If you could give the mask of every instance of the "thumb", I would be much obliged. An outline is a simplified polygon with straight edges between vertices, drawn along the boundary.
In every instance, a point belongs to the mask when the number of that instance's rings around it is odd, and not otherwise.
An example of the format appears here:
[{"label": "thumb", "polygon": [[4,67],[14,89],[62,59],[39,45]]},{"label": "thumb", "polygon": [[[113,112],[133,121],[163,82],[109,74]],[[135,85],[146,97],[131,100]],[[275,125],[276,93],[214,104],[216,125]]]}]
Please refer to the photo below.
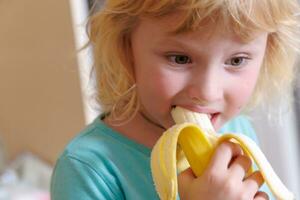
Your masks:
[{"label": "thumb", "polygon": [[196,177],[193,172],[191,168],[189,168],[183,171],[179,174],[177,180],[178,178],[178,186],[179,194],[184,195],[184,191],[187,191],[187,189],[192,182]]}]

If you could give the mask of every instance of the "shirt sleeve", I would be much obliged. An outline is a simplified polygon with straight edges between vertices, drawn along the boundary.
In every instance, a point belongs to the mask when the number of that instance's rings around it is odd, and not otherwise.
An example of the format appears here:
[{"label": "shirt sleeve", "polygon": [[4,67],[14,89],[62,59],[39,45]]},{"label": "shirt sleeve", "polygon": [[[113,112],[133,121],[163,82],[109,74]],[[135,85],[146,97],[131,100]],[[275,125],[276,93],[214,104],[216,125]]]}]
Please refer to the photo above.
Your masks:
[{"label": "shirt sleeve", "polygon": [[119,188],[114,188],[105,177],[98,172],[93,169],[89,164],[84,162],[80,160],[75,157],[64,155],[58,161],[55,168],[52,176],[51,185],[51,200],[72,200],[76,199],[81,200],[92,200],[97,199],[110,200],[123,199],[121,191],[118,193]]}]

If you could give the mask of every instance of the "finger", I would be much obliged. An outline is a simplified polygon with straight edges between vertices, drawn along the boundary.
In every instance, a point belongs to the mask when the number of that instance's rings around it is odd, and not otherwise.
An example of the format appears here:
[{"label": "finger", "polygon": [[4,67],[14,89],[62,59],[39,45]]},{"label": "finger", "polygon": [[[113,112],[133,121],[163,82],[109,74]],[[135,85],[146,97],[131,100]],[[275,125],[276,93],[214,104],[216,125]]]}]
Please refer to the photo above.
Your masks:
[{"label": "finger", "polygon": [[189,168],[183,171],[179,174],[177,179],[178,181],[178,190],[181,195],[186,195],[182,193],[184,192],[182,191],[188,191],[184,188],[190,187],[189,186],[191,183],[196,177],[193,172],[191,168]]},{"label": "finger", "polygon": [[210,164],[209,164],[207,169],[208,171],[210,170],[222,172],[227,171],[229,166],[232,159],[233,158],[237,156],[242,154],[243,152],[240,146],[237,144],[227,141],[223,142],[216,148],[216,149],[212,157]]},{"label": "finger", "polygon": [[269,200],[269,196],[264,192],[258,191],[255,196],[254,199],[255,200]]},{"label": "finger", "polygon": [[251,175],[244,179],[246,180],[242,181],[244,182],[244,187],[248,189],[247,190],[251,192],[253,197],[254,195],[255,197],[255,195],[264,182],[264,179],[260,171],[255,171],[255,172],[251,174]]},{"label": "finger", "polygon": [[243,181],[244,178],[246,174],[249,170],[252,164],[252,163],[251,159],[247,156],[245,155],[241,155],[237,157],[231,162],[231,163],[229,167],[230,174],[235,177],[242,181]]}]

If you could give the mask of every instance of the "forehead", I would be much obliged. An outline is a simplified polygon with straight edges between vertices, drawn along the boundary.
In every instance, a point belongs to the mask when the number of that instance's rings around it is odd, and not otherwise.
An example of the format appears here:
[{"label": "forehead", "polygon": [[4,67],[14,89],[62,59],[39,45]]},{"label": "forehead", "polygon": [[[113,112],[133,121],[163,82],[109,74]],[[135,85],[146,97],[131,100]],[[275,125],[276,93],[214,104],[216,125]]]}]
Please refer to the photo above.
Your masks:
[{"label": "forehead", "polygon": [[253,31],[250,37],[250,32],[248,37],[243,37],[230,29],[227,24],[225,24],[221,21],[206,20],[201,23],[199,23],[197,28],[192,29],[182,30],[178,30],[178,23],[181,19],[181,14],[177,13],[173,14],[159,18],[150,18],[148,17],[140,18],[136,31],[145,36],[146,37],[150,37],[155,40],[156,39],[166,38],[167,39],[177,38],[177,39],[181,38],[190,39],[195,38],[204,40],[210,40],[211,38],[216,36],[221,37],[226,37],[236,41],[240,43],[247,43],[253,40],[258,35],[260,35],[261,31]]},{"label": "forehead", "polygon": [[207,24],[198,29],[179,33],[175,31],[177,24],[177,16],[171,16],[162,19],[146,18],[140,20],[139,24],[133,32],[131,39],[133,49],[140,49],[137,51],[144,51],[146,49],[156,50],[175,49],[197,54],[198,55],[205,54],[208,52],[224,52],[249,51],[259,51],[265,48],[268,34],[267,32],[258,32],[253,39],[249,41],[242,40],[242,39],[232,32],[230,32],[218,25]]},{"label": "forehead", "polygon": [[285,7],[284,1],[280,0],[211,0],[207,1],[203,0],[162,0],[161,3],[155,3],[150,1],[144,5],[139,11],[138,17],[161,18],[165,19],[170,17],[174,19],[173,24],[175,27],[175,32],[184,32],[201,28],[206,26],[213,25],[212,27],[221,26],[227,31],[231,31],[238,35],[245,40],[251,38],[252,33],[258,31],[264,31],[271,32],[275,31],[277,26],[276,23],[284,18],[288,18],[289,12],[290,10]]},{"label": "forehead", "polygon": [[204,36],[203,37],[207,35],[208,37],[211,33],[211,29],[207,29],[205,32],[204,29],[199,29],[196,31],[189,30],[183,31],[178,32],[177,29],[178,24],[178,20],[180,20],[180,15],[176,14],[172,14],[161,18],[140,18],[138,25],[134,31],[138,32],[143,35],[148,35],[152,37],[150,38],[165,37],[170,37],[168,38],[175,37],[179,37],[185,35],[189,35],[196,32],[200,35]]}]

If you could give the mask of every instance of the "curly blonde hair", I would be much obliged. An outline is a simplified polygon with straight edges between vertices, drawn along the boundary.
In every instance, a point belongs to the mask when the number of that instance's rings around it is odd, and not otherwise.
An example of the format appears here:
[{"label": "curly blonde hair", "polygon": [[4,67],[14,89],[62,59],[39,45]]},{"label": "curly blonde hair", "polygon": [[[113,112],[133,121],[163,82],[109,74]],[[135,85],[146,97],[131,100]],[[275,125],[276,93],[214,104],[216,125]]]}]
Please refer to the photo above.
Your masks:
[{"label": "curly blonde hair", "polygon": [[101,106],[103,112],[110,113],[113,118],[118,121],[122,121],[130,118],[139,108],[139,102],[135,88],[135,80],[132,67],[131,42],[131,34],[137,25],[141,17],[160,18],[179,11],[183,13],[182,17],[177,26],[175,32],[186,32],[198,29],[204,23],[217,22],[222,24],[239,36],[242,40],[250,40],[257,31],[265,31],[269,33],[267,44],[266,52],[261,71],[257,84],[249,104],[254,105],[276,94],[280,94],[287,87],[291,85],[295,71],[296,54],[298,50],[298,35],[299,23],[297,17],[300,9],[296,0],[207,0],[107,0],[101,11],[96,13],[90,18],[89,25],[89,37],[93,48],[95,61],[94,65],[97,79],[97,98]]}]

